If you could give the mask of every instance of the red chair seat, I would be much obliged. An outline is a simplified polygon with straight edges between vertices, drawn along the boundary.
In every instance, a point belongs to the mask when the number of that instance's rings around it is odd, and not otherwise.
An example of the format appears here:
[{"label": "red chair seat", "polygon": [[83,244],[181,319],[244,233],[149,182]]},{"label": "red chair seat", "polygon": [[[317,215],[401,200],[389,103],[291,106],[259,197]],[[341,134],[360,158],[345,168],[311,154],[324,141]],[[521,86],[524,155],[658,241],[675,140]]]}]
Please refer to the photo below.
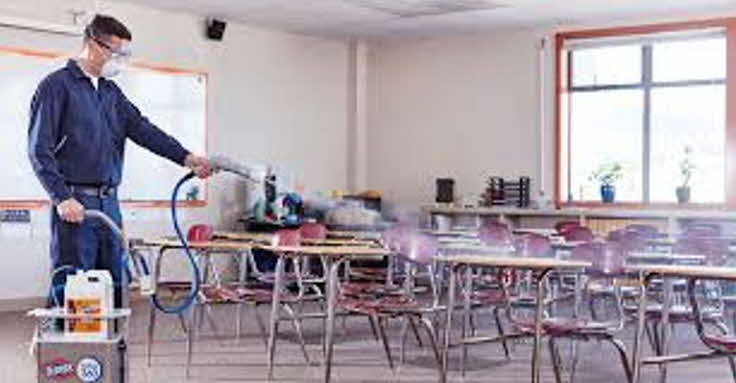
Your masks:
[{"label": "red chair seat", "polygon": [[200,296],[204,304],[218,304],[237,303],[241,303],[242,300],[235,290],[230,288],[219,286],[208,286],[200,288]]},{"label": "red chair seat", "polygon": [[[542,330],[543,334],[554,336],[567,336],[577,334],[585,335],[586,334],[603,333],[607,331],[611,328],[612,324],[607,322],[601,322],[584,319],[574,318],[566,318],[561,317],[557,318],[551,318],[543,319],[542,324]],[[520,331],[531,333],[535,332],[535,324],[533,320],[529,319],[528,320],[518,321],[514,323]]]},{"label": "red chair seat", "polygon": [[724,352],[736,352],[736,337],[726,336],[722,335],[706,334],[701,338],[703,341],[709,348]]}]

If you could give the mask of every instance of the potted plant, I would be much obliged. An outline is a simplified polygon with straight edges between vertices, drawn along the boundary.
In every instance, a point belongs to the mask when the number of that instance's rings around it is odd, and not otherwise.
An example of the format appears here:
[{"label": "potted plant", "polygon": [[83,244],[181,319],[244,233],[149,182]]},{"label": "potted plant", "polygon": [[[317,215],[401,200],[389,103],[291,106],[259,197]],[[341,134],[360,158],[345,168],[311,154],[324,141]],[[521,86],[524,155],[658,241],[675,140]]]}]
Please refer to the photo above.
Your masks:
[{"label": "potted plant", "polygon": [[684,155],[679,164],[680,170],[680,174],[682,178],[682,184],[676,188],[676,193],[677,199],[679,204],[688,203],[690,200],[690,189],[689,182],[695,169],[695,165],[691,159],[692,153],[692,148],[687,145],[684,148]]},{"label": "potted plant", "polygon": [[600,185],[601,200],[605,203],[612,203],[615,199],[615,183],[622,178],[623,174],[621,163],[616,162],[608,162],[600,165],[590,176],[590,180],[596,182]]}]

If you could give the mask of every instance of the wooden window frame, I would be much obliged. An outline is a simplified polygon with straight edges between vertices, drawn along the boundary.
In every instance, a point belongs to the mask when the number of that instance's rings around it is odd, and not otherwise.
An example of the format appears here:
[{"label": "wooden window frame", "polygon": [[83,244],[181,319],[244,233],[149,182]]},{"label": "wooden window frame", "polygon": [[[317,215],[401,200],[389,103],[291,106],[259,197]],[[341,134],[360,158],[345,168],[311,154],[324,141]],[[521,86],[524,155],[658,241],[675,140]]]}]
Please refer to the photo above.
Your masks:
[{"label": "wooden window frame", "polygon": [[[736,18],[713,19],[619,27],[556,32],[555,39],[555,162],[554,199],[557,208],[568,207],[601,207],[635,209],[658,208],[697,209],[721,209],[736,210]],[[598,38],[659,33],[703,29],[708,28],[724,28],[726,32],[727,57],[726,70],[726,98],[725,199],[724,203],[691,203],[684,205],[675,203],[641,202],[622,202],[606,203],[591,201],[576,201],[568,202],[561,194],[563,157],[562,151],[570,149],[562,144],[563,130],[568,128],[569,114],[569,93],[568,75],[570,67],[564,48],[565,40]]]}]

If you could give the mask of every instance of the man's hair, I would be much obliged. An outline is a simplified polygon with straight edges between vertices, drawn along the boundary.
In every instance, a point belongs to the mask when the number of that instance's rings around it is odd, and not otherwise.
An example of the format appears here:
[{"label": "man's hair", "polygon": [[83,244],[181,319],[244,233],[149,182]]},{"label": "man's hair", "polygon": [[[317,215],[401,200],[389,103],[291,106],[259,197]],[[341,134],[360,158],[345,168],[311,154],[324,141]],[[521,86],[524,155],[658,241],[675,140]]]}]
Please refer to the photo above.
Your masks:
[{"label": "man's hair", "polygon": [[114,36],[126,40],[132,40],[132,35],[126,26],[115,18],[110,16],[97,14],[89,24],[85,27],[84,36],[85,40],[93,38],[99,39]]}]

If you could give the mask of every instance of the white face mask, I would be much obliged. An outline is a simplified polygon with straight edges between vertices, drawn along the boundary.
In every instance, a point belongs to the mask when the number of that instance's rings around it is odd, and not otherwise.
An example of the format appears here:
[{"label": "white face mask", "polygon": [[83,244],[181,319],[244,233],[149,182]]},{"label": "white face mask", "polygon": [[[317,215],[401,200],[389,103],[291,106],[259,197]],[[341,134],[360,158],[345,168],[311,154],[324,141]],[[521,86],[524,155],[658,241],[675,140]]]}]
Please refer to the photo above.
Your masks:
[{"label": "white face mask", "polygon": [[100,76],[107,78],[114,77],[121,73],[125,68],[126,64],[126,60],[121,57],[114,57],[105,62],[102,67],[100,71]]}]

